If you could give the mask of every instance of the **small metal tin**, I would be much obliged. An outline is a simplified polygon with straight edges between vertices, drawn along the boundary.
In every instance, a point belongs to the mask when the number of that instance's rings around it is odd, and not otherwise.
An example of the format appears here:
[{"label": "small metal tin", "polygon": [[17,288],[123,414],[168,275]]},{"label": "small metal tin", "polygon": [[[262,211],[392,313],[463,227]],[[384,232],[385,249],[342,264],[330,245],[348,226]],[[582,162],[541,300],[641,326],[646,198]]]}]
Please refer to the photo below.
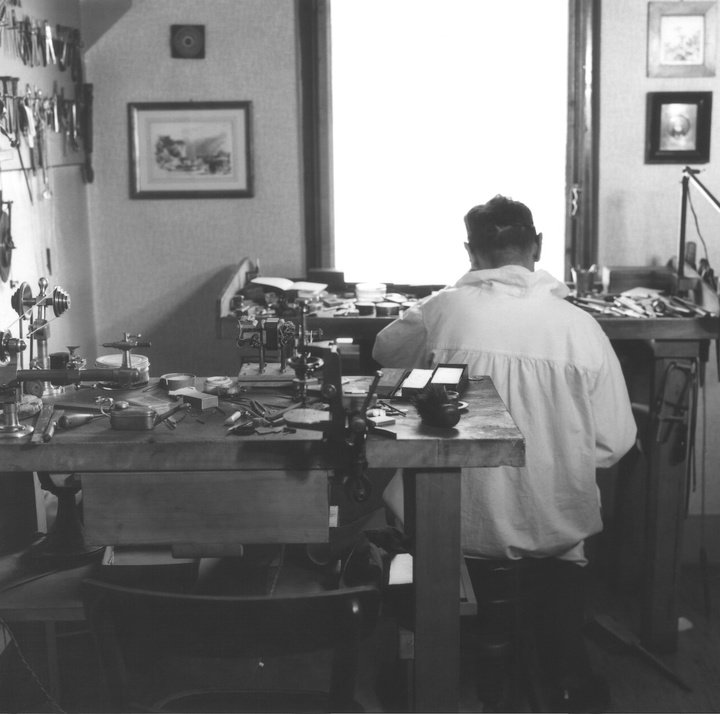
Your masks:
[{"label": "small metal tin", "polygon": [[111,428],[119,430],[153,430],[157,414],[155,410],[149,407],[135,406],[131,406],[124,409],[112,409],[110,412],[110,422]]}]

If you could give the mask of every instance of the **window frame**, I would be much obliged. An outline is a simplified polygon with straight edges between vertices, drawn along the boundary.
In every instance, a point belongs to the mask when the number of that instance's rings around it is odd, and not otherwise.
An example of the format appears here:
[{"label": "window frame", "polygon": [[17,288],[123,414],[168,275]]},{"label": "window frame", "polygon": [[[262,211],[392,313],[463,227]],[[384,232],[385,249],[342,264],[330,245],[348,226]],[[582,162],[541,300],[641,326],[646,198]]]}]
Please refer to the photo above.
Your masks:
[{"label": "window frame", "polygon": [[[589,267],[597,261],[598,247],[598,218],[599,58],[600,0],[568,0],[569,24],[568,65],[568,103],[567,107],[568,139],[565,179],[566,192],[565,279],[569,280],[572,266]],[[304,236],[306,269],[335,267],[332,175],[333,171],[331,80],[332,62],[332,40],[330,30],[330,0],[295,0],[298,36],[299,88],[303,175]]]}]

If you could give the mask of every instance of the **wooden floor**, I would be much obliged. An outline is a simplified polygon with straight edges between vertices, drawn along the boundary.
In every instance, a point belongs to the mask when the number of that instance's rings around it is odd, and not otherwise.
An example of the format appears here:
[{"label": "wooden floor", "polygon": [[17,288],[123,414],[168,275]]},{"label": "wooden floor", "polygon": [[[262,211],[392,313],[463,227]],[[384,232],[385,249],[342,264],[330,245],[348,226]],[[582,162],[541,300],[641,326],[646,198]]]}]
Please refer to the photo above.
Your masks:
[{"label": "wooden floor", "polygon": [[[709,597],[706,605],[703,583],[698,566],[684,566],[680,580],[679,609],[682,625],[677,653],[661,656],[661,660],[688,684],[692,691],[686,692],[640,655],[604,638],[588,637],[588,649],[597,672],[604,675],[610,682],[612,702],[609,712],[720,712],[720,565],[712,565],[706,580]],[[63,638],[60,643],[64,692],[59,709],[45,700],[37,685],[25,668],[14,659],[14,653],[7,651],[0,658],[0,710],[18,712],[102,712],[100,684],[88,636],[81,632]],[[378,683],[394,671],[394,629],[390,621],[382,621],[374,639],[366,643],[363,668],[360,675],[358,699],[366,711],[397,711],[396,707]],[[600,581],[594,586],[590,604],[590,613],[610,614],[622,627],[632,628],[638,605],[628,596],[612,592]],[[461,712],[483,711],[474,694],[473,681],[464,674],[461,686]],[[15,679],[13,704],[8,704],[4,695],[9,675]]]},{"label": "wooden floor", "polygon": [[[589,647],[597,670],[605,675],[611,684],[612,704],[609,712],[720,712],[720,565],[710,565],[704,578],[698,565],[686,565],[681,572],[678,597],[679,631],[677,653],[660,656],[661,661],[688,685],[692,691],[685,691],[640,655],[623,647],[589,639]],[[599,592],[593,604],[597,612],[608,613],[624,625],[631,625],[637,613],[636,605],[629,596]]]}]

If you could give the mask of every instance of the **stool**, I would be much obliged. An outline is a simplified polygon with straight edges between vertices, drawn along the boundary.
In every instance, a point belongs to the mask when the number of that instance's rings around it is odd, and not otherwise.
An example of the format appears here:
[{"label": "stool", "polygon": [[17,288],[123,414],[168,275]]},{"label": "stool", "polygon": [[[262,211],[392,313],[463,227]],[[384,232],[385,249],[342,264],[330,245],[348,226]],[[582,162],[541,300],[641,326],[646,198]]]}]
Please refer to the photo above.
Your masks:
[{"label": "stool", "polygon": [[555,559],[485,560],[468,558],[466,562],[477,601],[477,616],[474,631],[478,697],[483,701],[485,710],[500,711],[520,711],[527,706],[533,711],[554,711],[564,694],[591,676],[583,641],[584,605],[583,588],[584,568],[572,563]]}]

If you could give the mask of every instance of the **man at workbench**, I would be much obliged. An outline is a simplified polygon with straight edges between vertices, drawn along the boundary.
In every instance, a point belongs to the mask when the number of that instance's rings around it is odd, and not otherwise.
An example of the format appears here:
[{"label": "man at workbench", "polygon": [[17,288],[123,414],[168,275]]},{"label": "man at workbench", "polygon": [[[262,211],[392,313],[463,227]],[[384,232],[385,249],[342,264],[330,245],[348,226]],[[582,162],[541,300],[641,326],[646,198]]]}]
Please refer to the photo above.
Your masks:
[{"label": "man at workbench", "polygon": [[[541,582],[548,594],[537,640],[549,706],[572,712],[598,705],[597,698],[606,698],[606,688],[592,674],[582,641],[585,566],[584,540],[602,529],[601,508],[595,468],[612,466],[634,445],[636,428],[621,367],[607,337],[592,316],[565,300],[569,288],[543,270],[534,270],[542,248],[542,235],[536,232],[531,211],[524,204],[499,195],[467,212],[465,219],[470,270],[453,285],[421,301],[378,334],[372,356],[384,367],[426,368],[442,363],[467,363],[469,375],[489,375],[526,440],[526,466],[462,470],[462,543],[477,598],[482,641],[497,645],[503,634],[495,629],[502,618],[502,609],[483,618],[483,600],[512,600],[511,581],[526,589]],[[479,682],[480,697],[498,707],[500,692]],[[496,684],[504,679],[486,660],[480,667]],[[391,507],[393,486],[401,483],[397,478],[388,490]],[[513,606],[505,603],[509,621]]]}]

